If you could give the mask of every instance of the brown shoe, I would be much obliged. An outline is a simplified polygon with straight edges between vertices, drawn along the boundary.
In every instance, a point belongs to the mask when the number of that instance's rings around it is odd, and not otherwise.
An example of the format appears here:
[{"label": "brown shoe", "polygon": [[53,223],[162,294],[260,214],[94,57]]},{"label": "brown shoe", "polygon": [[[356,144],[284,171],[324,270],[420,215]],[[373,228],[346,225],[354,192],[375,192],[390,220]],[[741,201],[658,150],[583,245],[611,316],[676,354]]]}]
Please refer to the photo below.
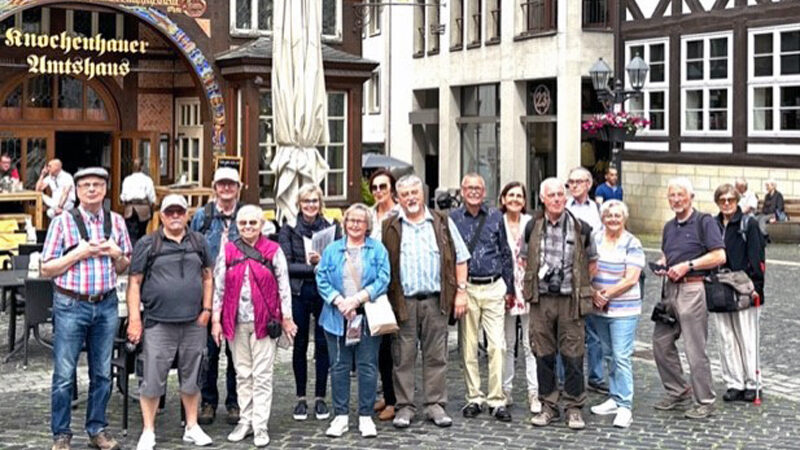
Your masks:
[{"label": "brown shoe", "polygon": [[386,405],[385,408],[382,409],[378,415],[378,420],[383,421],[393,420],[395,416],[395,410],[394,406],[390,405]]},{"label": "brown shoe", "polygon": [[51,450],[71,450],[71,436],[67,435],[59,435],[54,438],[54,442]]},{"label": "brown shoe", "polygon": [[199,425],[208,425],[213,423],[215,416],[216,412],[216,408],[209,404],[202,404],[197,420]]},{"label": "brown shoe", "polygon": [[236,406],[232,406],[227,408],[227,413],[226,422],[230,425],[235,425],[239,423],[240,415],[240,409]]},{"label": "brown shoe", "polygon": [[374,405],[374,410],[375,412],[379,412],[383,410],[387,406],[385,401],[386,400],[382,398],[377,400],[376,401]]},{"label": "brown shoe", "polygon": [[103,450],[119,450],[120,448],[118,442],[108,433],[104,431],[100,431],[100,432],[90,437],[89,447],[98,449]]}]

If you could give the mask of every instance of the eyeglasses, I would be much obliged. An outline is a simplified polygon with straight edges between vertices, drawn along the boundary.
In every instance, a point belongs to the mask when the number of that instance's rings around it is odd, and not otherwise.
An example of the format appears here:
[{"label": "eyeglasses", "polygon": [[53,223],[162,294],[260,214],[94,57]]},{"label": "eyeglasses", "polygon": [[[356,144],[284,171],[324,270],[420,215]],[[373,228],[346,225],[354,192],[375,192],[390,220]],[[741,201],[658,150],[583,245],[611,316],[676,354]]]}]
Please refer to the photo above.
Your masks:
[{"label": "eyeglasses", "polygon": [[366,225],[367,221],[366,220],[358,219],[348,219],[347,218],[346,223],[353,225]]},{"label": "eyeglasses", "polygon": [[257,227],[259,224],[259,220],[240,220],[236,222],[238,223],[237,224],[242,227],[246,226]]},{"label": "eyeglasses", "polygon": [[589,180],[579,179],[570,179],[567,181],[567,185],[576,185],[578,184],[587,182]]},{"label": "eyeglasses", "polygon": [[186,212],[186,210],[179,208],[170,208],[166,210],[161,213],[168,217],[180,216],[184,215]]},{"label": "eyeglasses", "polygon": [[236,182],[231,180],[220,180],[215,183],[215,186],[217,186],[230,189],[230,188],[234,188],[239,186],[240,185]]},{"label": "eyeglasses", "polygon": [[463,186],[463,189],[467,191],[474,191],[479,192],[483,190],[483,186]]},{"label": "eyeglasses", "polygon": [[384,191],[389,189],[389,184],[387,183],[383,183],[379,184],[373,184],[371,187],[371,191],[374,192],[380,191]]},{"label": "eyeglasses", "polygon": [[738,203],[738,200],[734,197],[722,197],[717,200],[718,205],[719,204],[734,204]]},{"label": "eyeglasses", "polygon": [[304,199],[300,201],[301,204],[306,205],[314,205],[319,203],[319,199],[315,198],[311,199]]},{"label": "eyeglasses", "polygon": [[404,190],[399,192],[399,197],[405,199],[411,197],[415,197],[419,195],[421,190],[417,189],[412,189],[410,190]]},{"label": "eyeglasses", "polygon": [[107,185],[106,184],[105,182],[87,182],[83,183],[78,183],[78,188],[83,189],[98,189],[103,188]]}]

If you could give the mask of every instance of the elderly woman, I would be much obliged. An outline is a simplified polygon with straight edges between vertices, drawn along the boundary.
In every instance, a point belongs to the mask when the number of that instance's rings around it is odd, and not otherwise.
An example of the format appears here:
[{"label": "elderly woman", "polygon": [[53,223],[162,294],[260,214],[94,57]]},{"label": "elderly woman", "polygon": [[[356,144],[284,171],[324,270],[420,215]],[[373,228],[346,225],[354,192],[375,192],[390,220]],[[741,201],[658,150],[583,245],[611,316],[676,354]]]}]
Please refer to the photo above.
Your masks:
[{"label": "elderly woman", "polygon": [[227,243],[217,257],[214,273],[214,285],[212,327],[212,335],[218,346],[223,336],[233,348],[232,352],[237,379],[237,392],[240,415],[239,423],[227,437],[230,442],[238,442],[253,434],[256,448],[269,445],[268,424],[271,409],[273,368],[277,347],[277,339],[283,331],[291,338],[296,334],[297,328],[292,319],[291,296],[286,258],[278,244],[269,240],[261,234],[263,223],[263,210],[255,205],[245,205],[237,212],[236,221],[240,238]]},{"label": "elderly woman", "polygon": [[[314,329],[315,392],[314,412],[317,420],[329,419],[330,413],[324,399],[326,394],[329,360],[326,341],[322,328],[318,323],[323,303],[318,293],[314,271],[320,260],[320,254],[314,251],[306,251],[306,241],[311,239],[314,234],[335,225],[324,218],[320,212],[324,209],[323,194],[318,185],[308,184],[301,187],[298,194],[298,205],[300,213],[294,226],[285,225],[281,228],[278,239],[281,247],[288,261],[292,299],[292,315],[298,327],[298,332],[293,346],[292,363],[296,389],[297,403],[293,412],[293,419],[300,421],[308,419],[308,405],[306,399],[307,373],[307,352],[309,344],[309,332]],[[337,227],[336,234],[340,234]]]},{"label": "elderly woman", "polygon": [[503,214],[504,224],[509,247],[512,251],[514,263],[514,273],[515,295],[509,299],[506,305],[505,327],[506,353],[503,374],[503,389],[508,407],[513,403],[512,396],[513,381],[515,373],[515,354],[513,350],[517,342],[517,323],[519,319],[522,330],[523,339],[519,339],[524,351],[529,408],[532,414],[537,414],[541,412],[541,404],[538,398],[538,384],[536,368],[536,361],[530,346],[530,339],[524,338],[529,336],[529,305],[524,299],[522,292],[526,262],[523,250],[524,229],[532,217],[524,212],[527,206],[527,196],[525,187],[521,182],[509,182],[502,190],[500,197],[500,210]]},{"label": "elderly woman", "polygon": [[783,196],[777,189],[777,184],[775,180],[770,179],[765,182],[765,188],[767,192],[765,196],[761,214],[768,223],[773,223],[787,220],[787,216],[786,216]]},{"label": "elderly woman", "polygon": [[616,414],[613,425],[620,428],[628,428],[632,422],[633,386],[632,359],[636,329],[642,306],[642,294],[640,290],[639,277],[646,260],[640,241],[624,228],[628,218],[628,208],[622,201],[611,200],[601,205],[600,214],[604,227],[592,236],[599,256],[595,272],[592,276],[594,312],[592,318],[602,344],[604,359],[609,360],[609,398],[601,404],[591,407],[591,412],[598,415]]},{"label": "elderly woman", "polygon": [[331,363],[332,402],[335,416],[326,432],[329,437],[341,437],[349,428],[350,371],[355,361],[357,371],[359,427],[362,437],[375,437],[377,433],[372,417],[377,385],[377,356],[380,337],[370,335],[362,304],[372,301],[387,291],[390,275],[388,254],[382,243],[367,236],[372,226],[370,211],[365,205],[358,203],[348,208],[344,214],[345,237],[334,242],[325,249],[316,276],[319,291],[324,301],[321,321],[328,344]]},{"label": "elderly woman", "polygon": [[[756,341],[758,308],[749,308],[736,312],[712,314],[720,340],[720,346],[722,373],[727,390],[723,397],[723,401],[741,401],[752,402],[756,397],[758,386],[756,368]],[[738,205],[740,194],[736,188],[729,184],[723,184],[715,190],[714,199],[720,211],[716,219],[724,231],[723,233],[727,258],[724,267],[734,271],[744,270],[754,283],[757,292],[761,297],[759,304],[763,304],[764,292],[764,241],[756,221],[746,219]]]},{"label": "elderly woman", "polygon": [[[400,211],[400,206],[395,202],[396,194],[395,186],[396,180],[389,170],[379,169],[371,175],[369,182],[371,192],[375,201],[375,205],[371,209],[373,228],[369,237],[381,242],[383,221]],[[395,408],[396,400],[393,383],[393,364],[391,348],[392,335],[386,335],[381,338],[378,360],[378,365],[384,397],[376,401],[374,410],[378,413],[378,419],[382,421],[392,420],[395,415]]]}]

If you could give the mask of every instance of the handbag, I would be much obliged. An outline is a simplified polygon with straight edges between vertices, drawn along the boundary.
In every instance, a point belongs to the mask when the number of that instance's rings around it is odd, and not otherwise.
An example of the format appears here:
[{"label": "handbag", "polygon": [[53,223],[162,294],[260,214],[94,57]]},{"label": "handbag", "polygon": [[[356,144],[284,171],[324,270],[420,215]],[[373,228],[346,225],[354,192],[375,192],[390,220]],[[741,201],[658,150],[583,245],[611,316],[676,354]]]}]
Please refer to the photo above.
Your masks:
[{"label": "handbag", "polygon": [[735,271],[723,270],[718,272],[712,272],[704,277],[704,284],[707,308],[709,312],[735,312],[751,307],[751,300],[755,290],[754,284],[747,274],[743,271]]},{"label": "handbag", "polygon": [[371,336],[390,334],[397,332],[399,329],[394,313],[388,299],[387,295],[384,294],[377,297],[374,302],[366,302],[364,305],[365,314],[366,314]]}]

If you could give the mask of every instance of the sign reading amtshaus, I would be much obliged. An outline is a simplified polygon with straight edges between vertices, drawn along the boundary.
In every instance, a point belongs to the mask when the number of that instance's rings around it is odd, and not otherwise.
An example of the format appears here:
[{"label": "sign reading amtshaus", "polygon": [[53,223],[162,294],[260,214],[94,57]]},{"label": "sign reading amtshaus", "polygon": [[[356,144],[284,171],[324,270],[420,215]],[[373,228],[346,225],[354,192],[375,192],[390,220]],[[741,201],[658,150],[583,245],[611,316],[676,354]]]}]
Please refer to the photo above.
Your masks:
[{"label": "sign reading amtshaus", "polygon": [[[23,48],[60,50],[66,55],[78,51],[93,53],[100,57],[108,53],[133,54],[145,54],[150,43],[141,40],[107,39],[98,34],[92,37],[70,35],[65,32],[55,35],[31,33],[25,33],[17,28],[10,28],[5,32],[4,46]],[[116,62],[96,62],[90,57],[74,57],[70,59],[51,59],[46,55],[31,54],[26,58],[30,73],[39,74],[81,75],[93,80],[96,76],[126,76],[131,70],[130,61],[124,58]]]}]

